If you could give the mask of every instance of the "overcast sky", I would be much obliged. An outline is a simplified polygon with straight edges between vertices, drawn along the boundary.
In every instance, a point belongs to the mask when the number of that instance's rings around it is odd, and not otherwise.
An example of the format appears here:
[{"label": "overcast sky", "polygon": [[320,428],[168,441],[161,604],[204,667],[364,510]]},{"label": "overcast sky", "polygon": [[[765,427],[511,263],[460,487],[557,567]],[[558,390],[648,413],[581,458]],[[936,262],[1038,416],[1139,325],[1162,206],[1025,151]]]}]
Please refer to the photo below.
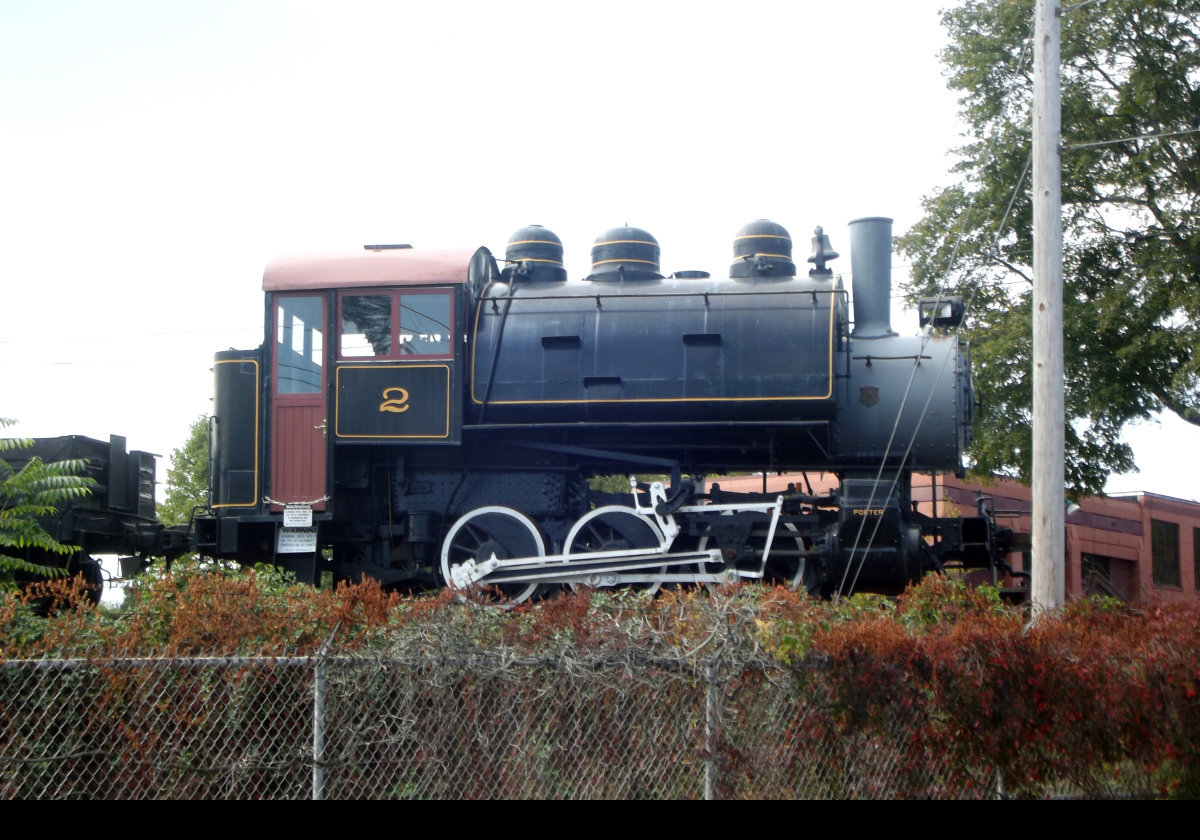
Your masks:
[{"label": "overcast sky", "polygon": [[[0,415],[19,419],[18,434],[125,434],[131,447],[166,454],[182,442],[191,419],[210,410],[212,352],[262,341],[261,269],[274,256],[301,251],[360,248],[366,242],[409,242],[418,247],[488,247],[501,254],[508,235],[527,223],[545,224],[563,239],[572,276],[586,274],[591,241],[605,229],[627,223],[648,229],[661,243],[664,269],[727,270],[733,234],[747,221],[767,217],[790,228],[802,261],[814,226],[822,224],[844,258],[832,267],[849,272],[847,221],[865,215],[891,215],[900,234],[919,218],[921,197],[951,180],[947,151],[960,142],[956,100],[945,88],[937,55],[944,43],[937,10],[950,0],[545,3],[80,2],[0,0],[0,277],[3,283],[0,358],[4,387]],[[1200,431],[1179,422],[1132,432],[1144,472],[1111,485],[1196,499],[1195,469],[1180,469],[1180,453],[1200,451]]]}]

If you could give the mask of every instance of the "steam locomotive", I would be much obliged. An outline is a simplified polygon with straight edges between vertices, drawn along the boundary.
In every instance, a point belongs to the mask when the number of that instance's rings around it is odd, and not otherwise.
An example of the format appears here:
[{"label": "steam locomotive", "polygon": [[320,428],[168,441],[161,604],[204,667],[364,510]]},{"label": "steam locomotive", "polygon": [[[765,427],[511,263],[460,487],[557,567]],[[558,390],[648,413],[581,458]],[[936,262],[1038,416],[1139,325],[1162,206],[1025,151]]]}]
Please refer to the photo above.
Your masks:
[{"label": "steam locomotive", "polygon": [[[567,585],[659,587],[674,584],[765,578],[824,593],[852,588],[890,592],[946,564],[995,568],[1003,561],[1006,534],[987,516],[935,517],[917,512],[912,493],[912,471],[961,471],[974,405],[967,351],[952,331],[962,317],[961,298],[928,299],[921,304],[922,335],[899,337],[890,327],[891,219],[867,218],[850,223],[854,302],[828,264],[839,255],[818,227],[806,274],[792,260],[792,240],[783,226],[761,219],[737,232],[732,265],[724,277],[693,270],[663,275],[658,241],[638,227],[615,228],[595,239],[589,276],[569,281],[558,236],[536,225],[516,231],[501,262],[488,251],[422,251],[405,246],[368,246],[360,253],[277,261],[265,270],[265,341],[258,349],[217,353],[211,439],[211,506],[194,520],[193,547],[212,557],[278,564],[313,582],[327,569],[340,579],[376,578],[383,583],[483,587],[518,601]],[[824,494],[796,485],[781,493],[725,493],[710,476],[784,470],[837,474],[838,487]],[[629,475],[619,492],[595,489],[590,478]]]}]

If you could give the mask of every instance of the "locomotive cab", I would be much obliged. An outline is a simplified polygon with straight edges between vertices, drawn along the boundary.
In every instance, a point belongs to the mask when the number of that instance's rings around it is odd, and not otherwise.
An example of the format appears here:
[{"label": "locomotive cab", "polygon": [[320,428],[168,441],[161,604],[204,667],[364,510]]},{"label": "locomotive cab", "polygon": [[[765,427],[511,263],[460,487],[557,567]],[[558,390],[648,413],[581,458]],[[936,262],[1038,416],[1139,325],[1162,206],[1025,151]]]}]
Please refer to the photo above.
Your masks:
[{"label": "locomotive cab", "polygon": [[366,478],[355,477],[365,460],[353,454],[357,448],[377,444],[456,445],[461,439],[461,387],[469,288],[477,272],[490,276],[495,267],[487,250],[418,252],[406,247],[368,246],[360,254],[276,261],[264,272],[266,342],[256,351],[227,351],[216,356],[212,448],[212,518],[197,524],[197,547],[219,556],[260,560],[266,555],[306,580],[317,577],[321,549],[333,535],[318,532],[339,519],[337,505],[356,504],[353,492],[335,493],[335,484],[345,481],[350,492]]}]

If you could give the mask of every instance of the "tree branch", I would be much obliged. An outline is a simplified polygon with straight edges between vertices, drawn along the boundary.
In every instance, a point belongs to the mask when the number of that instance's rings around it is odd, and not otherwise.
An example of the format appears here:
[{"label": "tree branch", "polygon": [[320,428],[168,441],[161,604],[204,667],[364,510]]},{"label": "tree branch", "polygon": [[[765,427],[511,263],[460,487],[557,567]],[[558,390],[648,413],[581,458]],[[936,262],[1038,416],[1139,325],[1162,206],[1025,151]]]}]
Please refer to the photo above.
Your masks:
[{"label": "tree branch", "polygon": [[1031,277],[1011,263],[1004,259],[997,253],[991,254],[993,262],[1002,266],[1012,273],[1016,274],[1032,286],[1033,281]]},{"label": "tree branch", "polygon": [[1164,389],[1151,386],[1150,390],[1163,406],[1181,419],[1193,425],[1200,426],[1200,409],[1181,400]]}]

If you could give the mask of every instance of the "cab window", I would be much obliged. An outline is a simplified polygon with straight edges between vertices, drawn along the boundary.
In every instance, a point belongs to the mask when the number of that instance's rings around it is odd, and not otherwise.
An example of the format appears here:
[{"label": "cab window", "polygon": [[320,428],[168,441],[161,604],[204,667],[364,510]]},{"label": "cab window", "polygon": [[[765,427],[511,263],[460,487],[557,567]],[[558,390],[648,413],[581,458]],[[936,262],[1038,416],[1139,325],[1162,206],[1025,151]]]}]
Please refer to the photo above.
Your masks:
[{"label": "cab window", "polygon": [[444,357],[452,355],[453,349],[451,330],[452,316],[451,294],[449,290],[422,292],[396,290],[383,293],[344,292],[339,295],[339,320],[338,353],[342,359],[393,359],[414,357]]},{"label": "cab window", "polygon": [[429,294],[405,294],[400,296],[400,321],[399,342],[401,355],[447,355],[451,353],[450,334],[450,297],[448,293]]},{"label": "cab window", "polygon": [[319,393],[321,389],[321,370],[324,351],[322,328],[322,301],[320,297],[296,297],[278,297],[276,311],[276,389],[279,394]]},{"label": "cab window", "polygon": [[344,358],[373,357],[386,357],[390,355],[392,344],[392,301],[390,296],[380,295],[343,295],[341,301],[341,330],[339,338],[339,354]]}]

